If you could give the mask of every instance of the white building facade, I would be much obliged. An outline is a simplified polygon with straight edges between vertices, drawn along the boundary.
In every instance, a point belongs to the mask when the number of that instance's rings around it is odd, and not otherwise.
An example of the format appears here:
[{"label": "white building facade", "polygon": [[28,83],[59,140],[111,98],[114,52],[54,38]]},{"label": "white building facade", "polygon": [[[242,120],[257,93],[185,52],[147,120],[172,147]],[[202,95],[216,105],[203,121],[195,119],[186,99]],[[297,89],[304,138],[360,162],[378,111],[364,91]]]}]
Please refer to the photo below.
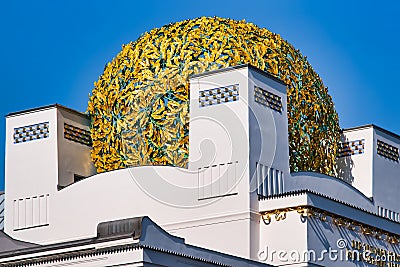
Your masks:
[{"label": "white building facade", "polygon": [[[289,173],[289,156],[286,84],[250,65],[235,66],[190,77],[189,165],[185,169],[166,166],[141,166],[98,174],[90,160],[91,141],[89,131],[90,117],[59,105],[55,105],[9,114],[6,118],[6,164],[4,233],[13,239],[26,242],[16,258],[11,250],[0,255],[0,263],[11,266],[28,266],[28,259],[43,259],[37,266],[56,266],[53,261],[45,265],[46,259],[90,248],[99,249],[128,245],[136,248],[110,262],[91,260],[69,264],[88,266],[119,266],[123,264],[130,266],[153,266],[164,262],[166,266],[212,266],[220,264],[230,266],[364,266],[400,266],[400,204],[399,136],[373,125],[344,130],[338,158],[337,178],[317,173]],[[135,238],[135,222],[144,217],[146,229],[157,229],[159,235],[146,234]],[[123,229],[108,234],[106,239],[99,239],[99,227],[109,221],[108,228]],[[155,258],[143,258],[150,248],[159,248],[160,254]],[[192,257],[194,261],[185,263],[176,253]]]}]

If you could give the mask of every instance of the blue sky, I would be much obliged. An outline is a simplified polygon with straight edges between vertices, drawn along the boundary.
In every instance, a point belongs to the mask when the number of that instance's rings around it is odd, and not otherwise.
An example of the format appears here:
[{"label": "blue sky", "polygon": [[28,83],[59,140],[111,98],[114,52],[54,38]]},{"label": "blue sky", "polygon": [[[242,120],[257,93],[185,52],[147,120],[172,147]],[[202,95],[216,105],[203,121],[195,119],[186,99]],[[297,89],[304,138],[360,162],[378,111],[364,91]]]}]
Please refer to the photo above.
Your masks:
[{"label": "blue sky", "polygon": [[[11,112],[54,103],[58,103],[82,111],[86,110],[88,95],[104,67],[121,49],[121,45],[136,40],[141,33],[169,23],[201,16],[218,16],[249,21],[279,34],[303,52],[328,87],[339,115],[341,127],[345,128],[373,123],[400,135],[400,88],[398,84],[400,55],[400,22],[398,16],[400,2],[396,1],[268,1],[219,1],[215,0],[191,1],[77,1],[66,1],[6,1],[2,3],[0,22],[1,50],[0,79],[1,101],[0,112],[3,116]],[[4,163],[5,121],[4,117],[0,121],[0,189],[4,188]]]}]

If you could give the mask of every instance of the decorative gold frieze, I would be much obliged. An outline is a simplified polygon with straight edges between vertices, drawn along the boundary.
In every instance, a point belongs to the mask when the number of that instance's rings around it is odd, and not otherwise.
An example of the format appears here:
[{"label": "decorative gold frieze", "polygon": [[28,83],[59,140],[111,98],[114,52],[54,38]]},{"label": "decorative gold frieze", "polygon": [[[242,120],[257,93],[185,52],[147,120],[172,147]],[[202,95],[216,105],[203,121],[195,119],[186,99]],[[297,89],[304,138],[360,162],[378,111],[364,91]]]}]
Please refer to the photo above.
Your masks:
[{"label": "decorative gold frieze", "polygon": [[370,236],[375,238],[379,240],[384,240],[392,244],[399,244],[400,240],[400,236],[369,225],[364,224],[354,220],[310,206],[296,206],[298,207],[293,207],[273,210],[264,212],[260,214],[263,221],[266,225],[270,225],[273,216],[276,221],[282,221],[286,219],[288,212],[296,211],[303,219],[317,219],[324,222],[330,223],[335,226],[345,228],[350,230],[354,232],[360,233],[366,236]]}]

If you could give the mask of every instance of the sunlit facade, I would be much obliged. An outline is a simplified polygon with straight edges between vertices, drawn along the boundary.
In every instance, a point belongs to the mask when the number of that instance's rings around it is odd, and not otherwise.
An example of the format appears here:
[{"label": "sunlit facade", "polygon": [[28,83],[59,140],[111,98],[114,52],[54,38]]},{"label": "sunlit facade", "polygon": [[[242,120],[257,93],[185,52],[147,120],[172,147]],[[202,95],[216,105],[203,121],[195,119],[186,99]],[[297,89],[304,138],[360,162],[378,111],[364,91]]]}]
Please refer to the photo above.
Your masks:
[{"label": "sunlit facade", "polygon": [[163,166],[141,166],[97,173],[91,159],[90,119],[87,115],[59,105],[53,105],[9,114],[6,118],[6,151],[5,210],[4,231],[0,237],[0,266],[196,266],[371,266],[400,266],[400,207],[400,173],[399,158],[400,136],[373,125],[369,125],[343,130],[337,158],[336,177],[313,172],[290,173],[286,83],[257,68],[246,64],[190,76],[190,106],[188,163],[185,167]]}]

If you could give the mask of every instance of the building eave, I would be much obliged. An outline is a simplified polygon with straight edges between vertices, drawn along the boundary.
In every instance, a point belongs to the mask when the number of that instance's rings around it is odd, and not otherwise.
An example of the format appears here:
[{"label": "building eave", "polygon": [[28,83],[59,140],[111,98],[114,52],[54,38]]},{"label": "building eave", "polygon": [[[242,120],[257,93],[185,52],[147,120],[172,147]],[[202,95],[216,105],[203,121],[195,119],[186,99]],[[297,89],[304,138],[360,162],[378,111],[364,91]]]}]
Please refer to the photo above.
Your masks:
[{"label": "building eave", "polygon": [[62,109],[74,114],[85,118],[89,118],[89,115],[75,110],[62,105],[55,103],[57,104],[52,104],[38,107],[24,110],[8,113],[5,117],[7,118],[35,112],[47,110],[57,108]]},{"label": "building eave", "polygon": [[[375,221],[375,226],[367,220],[360,220],[360,222],[378,228],[376,225],[382,226],[382,229],[391,233],[399,235],[400,233],[400,223],[396,221],[379,215],[375,213],[354,205],[311,190],[303,189],[304,190],[299,190],[287,192],[266,197],[262,196],[259,196],[259,200],[262,201],[270,200],[285,199],[302,195],[307,196],[312,196],[320,198],[326,200],[335,205],[331,205],[335,209],[327,209],[320,206],[314,203],[300,203],[299,206],[306,206],[308,205],[316,208],[323,209],[332,213],[339,214],[344,213],[343,209],[340,208],[340,206],[350,208],[348,209],[366,214],[371,220],[369,221]],[[344,217],[348,217],[349,219],[356,220],[350,216],[343,215]],[[260,210],[261,214],[265,210]],[[271,205],[270,201],[268,205]],[[387,224],[384,227],[383,224]],[[397,230],[393,229],[397,228]],[[341,212],[337,211],[340,210]]]},{"label": "building eave", "polygon": [[208,71],[202,73],[194,74],[190,75],[189,78],[190,79],[198,78],[213,75],[218,73],[225,72],[231,70],[239,69],[248,67],[248,68],[257,72],[285,86],[287,86],[287,84],[282,80],[265,71],[262,70],[250,64],[246,63],[247,64],[241,64],[233,66],[230,66],[225,68]]},{"label": "building eave", "polygon": [[349,132],[359,130],[372,128],[379,131],[384,133],[397,139],[400,140],[400,135],[397,134],[391,131],[385,129],[381,127],[374,124],[365,124],[367,125],[355,126],[357,127],[344,128],[343,127],[342,132]]}]

